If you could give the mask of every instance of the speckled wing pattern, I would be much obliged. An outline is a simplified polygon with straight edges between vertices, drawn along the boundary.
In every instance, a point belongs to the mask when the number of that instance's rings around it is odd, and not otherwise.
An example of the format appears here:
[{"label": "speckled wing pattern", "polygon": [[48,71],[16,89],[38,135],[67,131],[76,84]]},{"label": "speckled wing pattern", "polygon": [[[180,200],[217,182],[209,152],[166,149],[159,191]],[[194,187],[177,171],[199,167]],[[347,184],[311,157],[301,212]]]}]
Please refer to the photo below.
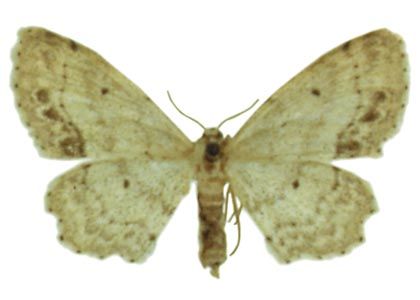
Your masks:
[{"label": "speckled wing pattern", "polygon": [[376,204],[369,184],[355,175],[328,164],[334,159],[339,159],[366,156],[376,157],[381,154],[381,147],[385,140],[393,136],[398,130],[407,100],[408,82],[408,64],[402,39],[388,30],[382,29],[351,40],[334,49],[321,57],[273,94],[246,123],[231,141],[226,151],[229,158],[226,169],[234,192],[264,234],[271,250],[280,261],[289,262],[302,257],[320,258],[346,252],[363,240],[363,222],[375,210]]},{"label": "speckled wing pattern", "polygon": [[365,156],[379,157],[382,143],[397,132],[406,105],[408,86],[408,64],[402,38],[384,29],[367,34],[345,43],[322,56],[273,94],[244,125],[230,143],[231,155],[237,158],[255,159],[264,158],[280,159],[290,155],[306,159],[329,161],[335,159]]},{"label": "speckled wing pattern", "polygon": [[50,184],[46,200],[47,209],[58,217],[60,233],[59,237],[62,242],[76,252],[89,254],[102,258],[114,254],[118,254],[128,261],[144,261],[154,248],[156,240],[180,201],[188,192],[192,174],[189,162],[180,160],[163,161],[125,159],[113,159],[83,164],[69,171],[56,179]]},{"label": "speckled wing pattern", "polygon": [[343,254],[347,252],[357,244],[363,241],[363,224],[366,218],[376,210],[376,204],[369,184],[352,174],[332,166],[321,163],[308,161],[304,162],[297,161],[271,162],[262,162],[236,163],[231,165],[229,171],[231,175],[231,184],[241,202],[264,234],[269,248],[277,259],[282,262],[289,262],[301,258],[324,258],[336,254]]},{"label": "speckled wing pattern", "polygon": [[194,172],[188,157],[194,146],[188,139],[160,110],[143,92],[95,52],[71,40],[41,28],[24,28],[19,33],[19,41],[13,52],[14,71],[11,79],[19,113],[34,139],[40,154],[47,157],[64,159],[85,157],[93,159],[60,176],[51,183],[47,196],[47,208],[59,219],[60,239],[73,250],[101,257],[118,254],[130,261],[143,261],[152,250],[156,239],[183,196],[187,194]]},{"label": "speckled wing pattern", "polygon": [[87,157],[100,158],[118,155],[137,155],[145,154],[161,158],[178,157],[191,149],[192,144],[188,139],[160,110],[141,89],[136,86],[95,52],[71,40],[41,28],[24,28],[19,33],[19,41],[13,52],[14,70],[12,77],[12,82],[16,97],[16,103],[22,119],[29,129],[41,154],[53,158],[74,158]]}]

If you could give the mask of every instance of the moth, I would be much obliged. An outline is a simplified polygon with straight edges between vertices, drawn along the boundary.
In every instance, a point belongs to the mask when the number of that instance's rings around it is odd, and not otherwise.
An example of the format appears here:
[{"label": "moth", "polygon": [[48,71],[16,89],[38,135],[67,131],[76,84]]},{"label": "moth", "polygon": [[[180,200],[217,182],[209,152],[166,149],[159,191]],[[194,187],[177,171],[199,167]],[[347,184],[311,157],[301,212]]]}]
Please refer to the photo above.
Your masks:
[{"label": "moth", "polygon": [[84,253],[103,258],[116,253],[131,262],[143,262],[154,249],[157,239],[181,200],[189,191],[192,180],[196,182],[199,213],[199,257],[203,267],[210,269],[212,275],[219,277],[219,268],[227,259],[226,236],[224,230],[229,199],[233,205],[233,216],[238,224],[242,207],[250,215],[265,237],[269,250],[281,262],[287,263],[302,258],[320,259],[346,253],[364,240],[363,226],[366,219],[378,209],[369,183],[355,175],[331,164],[333,160],[360,157],[379,157],[383,142],[398,132],[407,100],[408,88],[408,63],[403,41],[399,36],[385,29],[374,31],[346,42],[322,56],[270,96],[233,137],[224,136],[219,127],[205,128],[202,137],[192,143],[150,99],[146,94],[95,52],[74,41],[44,29],[32,27],[20,30],[18,42],[13,52],[14,67],[12,84],[19,113],[42,156],[55,159],[90,159],[51,181],[46,196],[46,208],[58,218],[59,238],[65,245],[79,253]]}]

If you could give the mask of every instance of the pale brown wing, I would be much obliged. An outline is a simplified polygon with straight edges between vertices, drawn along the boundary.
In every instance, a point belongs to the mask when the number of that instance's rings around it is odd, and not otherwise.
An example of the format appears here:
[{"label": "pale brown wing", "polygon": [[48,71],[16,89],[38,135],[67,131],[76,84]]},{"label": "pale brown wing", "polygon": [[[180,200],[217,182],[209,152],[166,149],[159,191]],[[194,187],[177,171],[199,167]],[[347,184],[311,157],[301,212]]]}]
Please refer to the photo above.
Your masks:
[{"label": "pale brown wing", "polygon": [[163,113],[150,99],[146,94],[97,54],[91,50],[71,40],[41,28],[24,28],[19,33],[19,40],[13,52],[14,69],[12,82],[16,98],[16,103],[22,119],[28,128],[42,155],[54,158],[71,158],[86,157],[99,158],[122,155],[129,156],[150,155],[154,157],[179,157],[190,151],[192,144],[185,136]]},{"label": "pale brown wing", "polygon": [[289,262],[302,258],[323,258],[346,253],[364,240],[363,227],[365,219],[376,211],[376,204],[369,184],[353,174],[329,165],[315,162],[301,162],[297,161],[281,162],[267,161],[256,162],[230,162],[227,167],[230,183],[234,192],[264,235],[269,248],[277,259],[282,262]]},{"label": "pale brown wing", "polygon": [[144,261],[153,250],[156,240],[170,218],[182,197],[188,193],[192,176],[192,166],[186,161],[131,160],[116,159],[83,164],[67,172],[56,179],[50,184],[46,200],[47,209],[53,213],[59,219],[59,238],[67,246],[75,251],[101,257],[117,254],[129,261]]},{"label": "pale brown wing", "polygon": [[408,79],[408,64],[402,39],[385,28],[367,34],[347,42],[322,56],[272,95],[246,123],[232,140],[227,151],[230,156],[246,160],[272,158],[297,157],[319,161],[362,156],[379,156],[383,142],[396,133],[402,118],[407,99]]}]

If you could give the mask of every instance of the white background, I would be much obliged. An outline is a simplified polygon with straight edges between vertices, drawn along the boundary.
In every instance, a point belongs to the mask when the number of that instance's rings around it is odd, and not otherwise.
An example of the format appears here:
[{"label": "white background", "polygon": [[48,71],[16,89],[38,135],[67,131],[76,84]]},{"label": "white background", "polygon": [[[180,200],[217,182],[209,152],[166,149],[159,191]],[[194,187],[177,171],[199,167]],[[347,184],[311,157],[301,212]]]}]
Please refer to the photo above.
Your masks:
[{"label": "white background", "polygon": [[[0,11],[0,299],[155,299],[172,297],[186,299],[419,299],[420,262],[419,135],[419,79],[417,71],[420,67],[419,10],[415,1],[182,1],[31,1],[1,1]],[[197,209],[194,186],[181,204],[159,240],[154,254],[143,264],[130,264],[117,257],[100,260],[72,253],[56,240],[56,219],[44,211],[43,197],[48,181],[77,163],[41,159],[18,117],[9,85],[9,76],[11,68],[10,54],[18,28],[30,25],[42,26],[71,38],[94,49],[140,86],[193,141],[202,134],[200,128],[177,113],[166,97],[166,89],[170,90],[179,107],[208,126],[213,126],[226,117],[245,108],[258,98],[264,100],[290,78],[323,53],[349,39],[378,28],[387,27],[405,38],[411,66],[410,100],[401,132],[386,144],[382,159],[359,159],[336,163],[358,174],[372,184],[381,210],[366,223],[366,242],[346,256],[322,261],[301,261],[288,265],[280,265],[266,250],[263,237],[246,214],[242,214],[242,242],[238,252],[221,267],[221,280],[214,279],[200,265],[197,255]],[[233,135],[251,113],[224,125],[223,132]],[[229,248],[236,242],[235,228],[228,224]]]}]

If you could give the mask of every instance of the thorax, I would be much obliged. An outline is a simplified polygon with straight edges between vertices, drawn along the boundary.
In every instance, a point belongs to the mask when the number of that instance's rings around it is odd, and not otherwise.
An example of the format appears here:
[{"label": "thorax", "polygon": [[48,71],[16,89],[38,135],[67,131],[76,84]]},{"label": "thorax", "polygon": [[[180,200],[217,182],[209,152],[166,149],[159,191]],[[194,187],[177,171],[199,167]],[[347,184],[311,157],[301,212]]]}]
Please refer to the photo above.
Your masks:
[{"label": "thorax", "polygon": [[199,184],[205,183],[212,184],[222,184],[226,183],[225,167],[227,160],[227,154],[225,151],[230,138],[229,136],[223,138],[223,134],[216,128],[210,128],[205,130],[203,135],[195,144],[194,156],[196,177]]}]

